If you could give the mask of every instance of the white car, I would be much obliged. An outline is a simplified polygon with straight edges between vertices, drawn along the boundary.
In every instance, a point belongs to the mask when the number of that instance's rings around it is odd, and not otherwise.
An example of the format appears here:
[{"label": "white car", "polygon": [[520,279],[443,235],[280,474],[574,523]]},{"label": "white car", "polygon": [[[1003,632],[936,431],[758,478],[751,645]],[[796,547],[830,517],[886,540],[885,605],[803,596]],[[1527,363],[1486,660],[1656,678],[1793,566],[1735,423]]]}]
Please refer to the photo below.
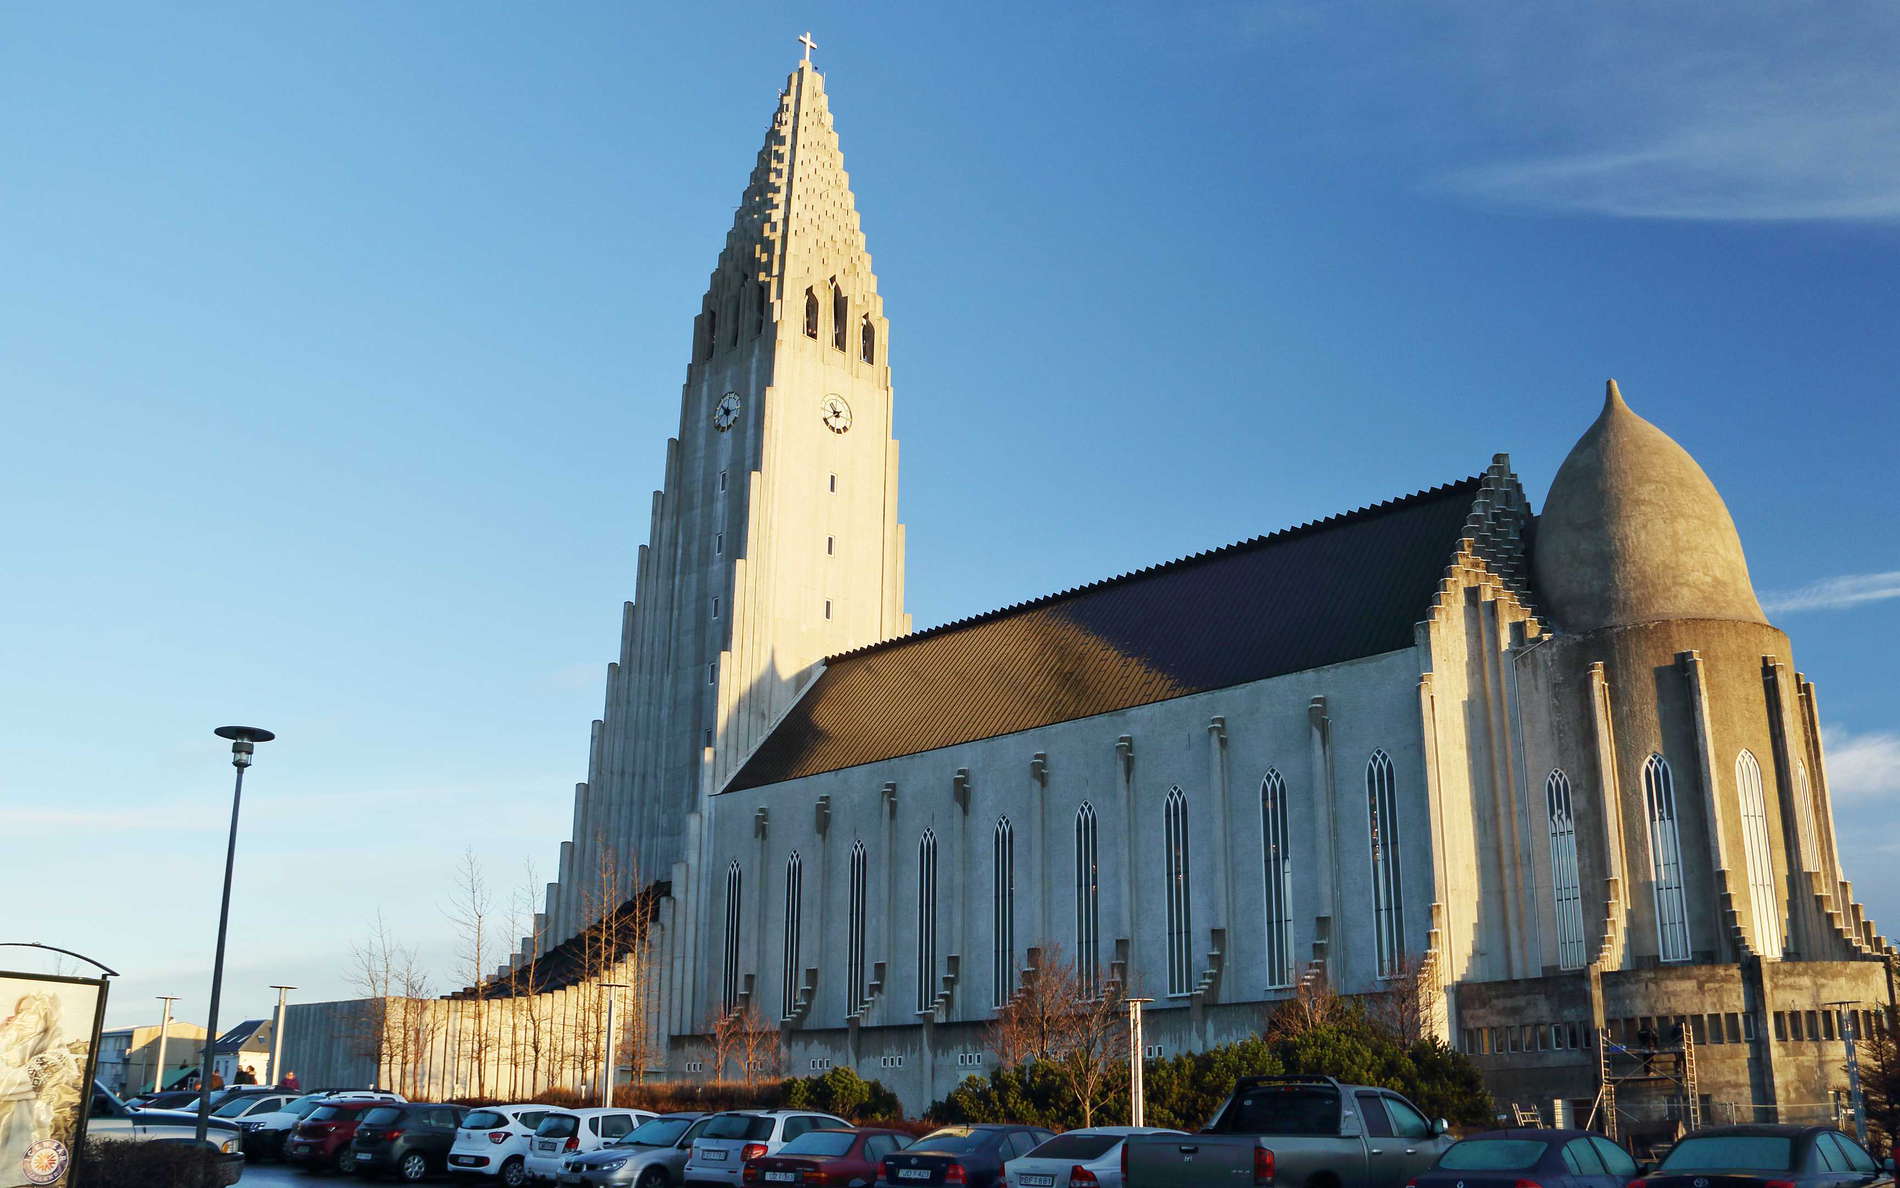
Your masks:
[{"label": "white car", "polygon": [[524,1166],[530,1178],[554,1181],[562,1171],[565,1161],[575,1155],[591,1152],[626,1135],[639,1125],[658,1116],[650,1111],[624,1108],[591,1107],[571,1109],[553,1109],[543,1116],[529,1141]]},{"label": "white car", "polygon": [[[382,1091],[360,1091],[318,1092],[296,1095],[293,1090],[290,1098],[271,1111],[245,1107],[241,1116],[229,1118],[243,1130],[243,1147],[247,1160],[254,1161],[282,1157],[284,1143],[299,1122],[318,1105],[326,1101],[357,1099],[401,1102],[405,1100],[400,1094]],[[223,1115],[226,1107],[218,1107],[213,1116]]]},{"label": "white car", "polygon": [[521,1188],[530,1178],[525,1165],[529,1140],[544,1117],[555,1110],[549,1106],[533,1104],[510,1104],[478,1108],[470,1111],[461,1121],[447,1160],[448,1171],[465,1176],[491,1176],[507,1188]]},{"label": "white car", "polygon": [[1008,1188],[1123,1188],[1121,1153],[1124,1141],[1130,1135],[1181,1134],[1186,1132],[1164,1128],[1115,1126],[1080,1129],[1057,1135],[1021,1156],[1006,1162],[1003,1168]]},{"label": "white car", "polygon": [[686,1184],[733,1188],[742,1185],[745,1161],[774,1153],[789,1141],[815,1129],[851,1129],[851,1123],[836,1116],[808,1111],[779,1109],[775,1110],[729,1111],[714,1115],[696,1139],[681,1175]]}]

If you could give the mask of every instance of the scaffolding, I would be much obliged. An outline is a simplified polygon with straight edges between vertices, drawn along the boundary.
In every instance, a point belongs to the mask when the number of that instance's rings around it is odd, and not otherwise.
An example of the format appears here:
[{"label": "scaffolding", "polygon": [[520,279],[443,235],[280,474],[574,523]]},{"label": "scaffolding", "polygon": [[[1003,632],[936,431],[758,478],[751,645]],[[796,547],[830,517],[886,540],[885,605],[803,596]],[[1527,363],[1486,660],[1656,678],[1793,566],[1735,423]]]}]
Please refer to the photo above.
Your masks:
[{"label": "scaffolding", "polygon": [[1599,1087],[1586,1128],[1595,1129],[1614,1141],[1619,1139],[1618,1086],[1673,1086],[1680,1095],[1682,1106],[1681,1116],[1691,1133],[1701,1127],[1701,1101],[1697,1081],[1694,1024],[1685,1019],[1675,1025],[1676,1040],[1665,1045],[1652,1031],[1642,1035],[1634,1048],[1611,1040],[1606,1032],[1600,1033],[1597,1046]]}]

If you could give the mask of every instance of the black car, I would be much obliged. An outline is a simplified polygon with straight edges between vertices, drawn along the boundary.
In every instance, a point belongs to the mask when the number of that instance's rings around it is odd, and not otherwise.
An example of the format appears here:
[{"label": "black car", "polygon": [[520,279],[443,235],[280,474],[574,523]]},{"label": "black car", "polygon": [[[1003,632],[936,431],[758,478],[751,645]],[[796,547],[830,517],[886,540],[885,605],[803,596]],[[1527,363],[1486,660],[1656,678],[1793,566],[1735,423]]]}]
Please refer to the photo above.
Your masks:
[{"label": "black car", "polygon": [[447,1159],[466,1109],[458,1106],[424,1103],[392,1103],[373,1106],[361,1115],[351,1143],[352,1161],[359,1174],[393,1173],[404,1182],[419,1182],[432,1172],[447,1170]]},{"label": "black car", "polygon": [[970,1188],[992,1188],[1003,1183],[1003,1163],[1026,1154],[1054,1136],[1052,1132],[1042,1128],[1005,1124],[943,1127],[924,1136],[912,1145],[883,1159],[877,1181],[879,1188],[927,1188],[938,1185],[958,1185]]},{"label": "black car", "polygon": [[1892,1175],[1852,1139],[1833,1127],[1759,1124],[1699,1130],[1677,1143],[1654,1172],[1639,1182],[1646,1188],[1854,1188],[1892,1185]]},{"label": "black car", "polygon": [[1543,1188],[1625,1188],[1637,1174],[1637,1163],[1625,1149],[1602,1136],[1583,1131],[1562,1129],[1520,1128],[1479,1133],[1454,1144],[1443,1152],[1430,1169],[1409,1182],[1408,1188],[1515,1188],[1528,1182]]}]

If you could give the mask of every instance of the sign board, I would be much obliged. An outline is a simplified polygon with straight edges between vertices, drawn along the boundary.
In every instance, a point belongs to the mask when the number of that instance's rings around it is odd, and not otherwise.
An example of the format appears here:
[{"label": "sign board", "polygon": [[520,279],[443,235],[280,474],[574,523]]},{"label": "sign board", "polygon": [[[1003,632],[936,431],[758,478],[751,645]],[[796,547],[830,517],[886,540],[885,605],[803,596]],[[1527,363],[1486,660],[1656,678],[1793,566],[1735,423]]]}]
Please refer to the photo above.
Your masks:
[{"label": "sign board", "polygon": [[66,1188],[83,1139],[99,1035],[107,998],[106,980],[0,971],[0,1188]]}]

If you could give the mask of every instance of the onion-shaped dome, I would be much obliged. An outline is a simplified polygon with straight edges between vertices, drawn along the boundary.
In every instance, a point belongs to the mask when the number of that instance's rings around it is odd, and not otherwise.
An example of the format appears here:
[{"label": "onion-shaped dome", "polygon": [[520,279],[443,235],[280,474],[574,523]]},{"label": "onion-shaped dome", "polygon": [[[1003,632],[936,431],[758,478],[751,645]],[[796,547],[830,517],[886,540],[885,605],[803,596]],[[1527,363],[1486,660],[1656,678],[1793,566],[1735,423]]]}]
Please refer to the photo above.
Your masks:
[{"label": "onion-shaped dome", "polygon": [[1737,530],[1719,493],[1693,458],[1665,433],[1629,409],[1611,379],[1603,411],[1571,451],[1557,472],[1537,526],[1532,567],[1540,603],[1560,630],[1575,633],[1657,620],[1704,619],[1767,622],[1752,587]]}]

